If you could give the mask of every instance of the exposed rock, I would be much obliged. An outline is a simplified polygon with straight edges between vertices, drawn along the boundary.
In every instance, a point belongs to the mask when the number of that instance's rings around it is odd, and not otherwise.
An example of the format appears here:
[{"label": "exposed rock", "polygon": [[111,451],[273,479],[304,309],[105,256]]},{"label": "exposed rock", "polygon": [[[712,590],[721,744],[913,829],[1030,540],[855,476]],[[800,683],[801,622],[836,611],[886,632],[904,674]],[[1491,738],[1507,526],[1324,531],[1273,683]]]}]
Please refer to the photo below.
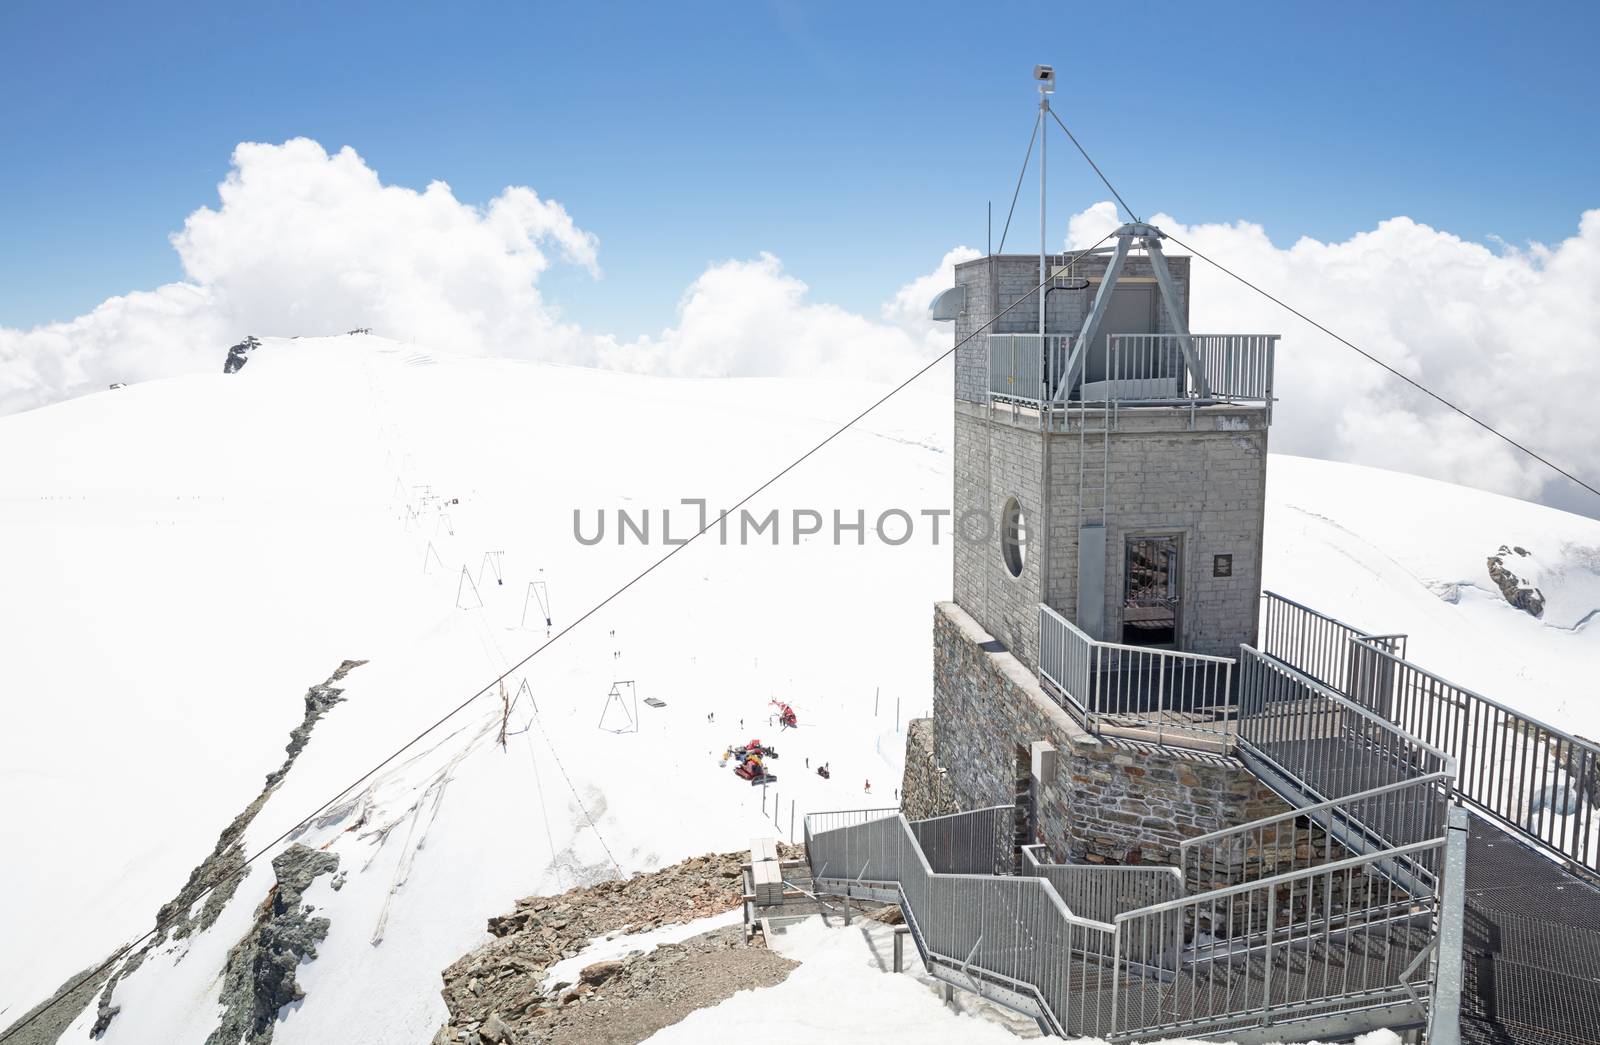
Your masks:
[{"label": "exposed rock", "polygon": [[899,925],[904,924],[904,917],[901,908],[897,905],[889,905],[867,915],[867,917],[887,925]]},{"label": "exposed rock", "polygon": [[492,1013],[478,1030],[478,1034],[483,1041],[496,1045],[515,1041],[510,1028],[502,1021],[498,1015]]},{"label": "exposed rock", "polygon": [[[7,1045],[53,1045],[64,1031],[94,999],[95,995],[112,971],[115,962],[109,962],[84,970],[67,979],[50,997],[19,1016],[8,1026],[0,1026],[0,1040]],[[25,1023],[21,1030],[11,1030]]]},{"label": "exposed rock", "polygon": [[209,1036],[205,1045],[264,1045],[272,1040],[275,1019],[280,1008],[305,996],[295,979],[299,963],[316,957],[316,943],[326,938],[330,923],[326,917],[310,917],[311,907],[302,903],[303,893],[317,876],[337,870],[338,856],[294,843],[272,861],[277,883],[257,911],[255,923],[240,942],[229,952],[219,999],[224,1008],[218,1028]]},{"label": "exposed rock", "polygon": [[231,374],[241,370],[247,361],[249,353],[260,347],[260,341],[252,335],[247,337],[241,342],[230,347],[224,368],[224,374]]},{"label": "exposed rock", "polygon": [[1520,577],[1508,566],[1507,561],[1511,556],[1526,557],[1530,554],[1521,547],[1501,545],[1497,554],[1486,558],[1490,578],[1513,607],[1524,611],[1536,618],[1542,618],[1546,601],[1540,590]]},{"label": "exposed rock", "polygon": [[[195,867],[175,897],[160,908],[156,917],[156,932],[152,941],[131,955],[106,981],[98,1003],[97,1019],[91,1032],[94,1037],[102,1036],[121,1008],[112,1001],[118,982],[138,968],[150,951],[166,943],[169,938],[180,940],[211,927],[249,872],[242,841],[246,830],[277,789],[308,742],[317,721],[342,698],[342,690],[333,686],[365,660],[345,660],[323,683],[310,687],[305,694],[302,721],[290,732],[285,757],[279,768],[268,774],[262,791],[222,832],[211,854]],[[198,914],[193,908],[204,897]]]},{"label": "exposed rock", "polygon": [[1577,812],[1580,804],[1577,790],[1565,782],[1557,782],[1536,790],[1530,800],[1529,805],[1528,827],[1535,829],[1540,814],[1567,816]]},{"label": "exposed rock", "polygon": [[[793,963],[759,947],[745,947],[742,927],[737,926],[584,967],[574,983],[544,983],[549,967],[578,953],[592,939],[621,931],[636,932],[687,922],[736,908],[741,903],[743,852],[696,857],[657,871],[570,890],[556,897],[527,897],[517,901],[513,912],[489,919],[488,928],[497,939],[466,955],[445,970],[442,994],[451,1018],[438,1040],[456,1043],[468,1032],[488,1042],[492,1020],[504,1025],[514,1042],[626,1043],[639,1041],[697,1009],[720,1001],[740,989],[769,985],[785,977]],[[779,846],[786,858],[799,855],[798,847]]]}]

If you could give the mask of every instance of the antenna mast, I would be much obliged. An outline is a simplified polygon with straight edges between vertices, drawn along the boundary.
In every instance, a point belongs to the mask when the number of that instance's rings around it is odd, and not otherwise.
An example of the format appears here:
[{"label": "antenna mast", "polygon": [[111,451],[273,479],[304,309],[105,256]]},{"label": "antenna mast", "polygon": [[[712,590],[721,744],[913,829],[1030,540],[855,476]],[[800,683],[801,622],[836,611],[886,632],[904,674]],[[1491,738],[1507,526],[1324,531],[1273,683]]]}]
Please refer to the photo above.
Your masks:
[{"label": "antenna mast", "polygon": [[[1045,308],[1047,295],[1042,285],[1048,279],[1047,264],[1046,185],[1047,165],[1047,133],[1041,133],[1040,140],[1041,161],[1039,174],[1040,238],[1039,279],[1041,286],[1039,293],[1038,322],[1041,352],[1045,352],[1044,337],[1046,331]],[[1039,92],[1039,122],[1041,129],[1045,129],[1045,122],[1050,109],[1049,97],[1055,90],[1055,76],[1052,65],[1035,65],[1034,76]]]}]

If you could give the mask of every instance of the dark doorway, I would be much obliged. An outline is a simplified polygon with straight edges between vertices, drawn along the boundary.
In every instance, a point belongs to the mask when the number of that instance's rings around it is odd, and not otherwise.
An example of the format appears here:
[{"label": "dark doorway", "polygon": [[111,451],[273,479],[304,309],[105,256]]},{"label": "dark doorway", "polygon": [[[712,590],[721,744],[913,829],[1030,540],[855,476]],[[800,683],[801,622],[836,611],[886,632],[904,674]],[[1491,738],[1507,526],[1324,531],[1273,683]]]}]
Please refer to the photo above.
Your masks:
[{"label": "dark doorway", "polygon": [[1177,645],[1181,599],[1181,540],[1177,535],[1128,537],[1126,544],[1121,640],[1124,644],[1172,648]]},{"label": "dark doorway", "polygon": [[1021,744],[1015,746],[1015,771],[1014,775],[1015,791],[1013,829],[1012,874],[1021,874],[1023,867],[1022,848],[1034,843],[1037,819],[1031,752],[1030,748]]}]

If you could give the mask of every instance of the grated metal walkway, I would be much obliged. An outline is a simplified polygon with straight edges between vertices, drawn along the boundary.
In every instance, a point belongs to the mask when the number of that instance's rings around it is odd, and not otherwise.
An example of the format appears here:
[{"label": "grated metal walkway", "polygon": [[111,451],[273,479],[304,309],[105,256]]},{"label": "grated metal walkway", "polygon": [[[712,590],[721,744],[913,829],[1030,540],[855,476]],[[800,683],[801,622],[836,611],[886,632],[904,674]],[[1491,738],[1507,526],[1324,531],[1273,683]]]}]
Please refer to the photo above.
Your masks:
[{"label": "grated metal walkway", "polygon": [[1467,848],[1462,1020],[1462,1041],[1468,1045],[1593,1045],[1600,1040],[1600,889],[1574,876],[1481,817],[1474,815]]}]

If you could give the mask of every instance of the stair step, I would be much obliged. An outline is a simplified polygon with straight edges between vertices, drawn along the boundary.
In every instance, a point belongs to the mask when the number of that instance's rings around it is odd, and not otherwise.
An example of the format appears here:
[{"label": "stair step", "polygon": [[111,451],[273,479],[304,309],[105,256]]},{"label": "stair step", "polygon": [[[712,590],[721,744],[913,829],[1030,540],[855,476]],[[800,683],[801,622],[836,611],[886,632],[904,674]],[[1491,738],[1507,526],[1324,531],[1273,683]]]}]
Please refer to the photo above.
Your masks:
[{"label": "stair step", "polygon": [[1563,974],[1544,967],[1493,958],[1480,959],[1468,973],[1469,990],[1465,994],[1466,1007],[1475,1021],[1497,1024],[1509,1030],[1511,1040],[1520,1044],[1535,1039],[1522,1033],[1530,1030],[1542,1040],[1574,1045],[1600,1041],[1600,981]]},{"label": "stair step", "polygon": [[1582,979],[1600,981],[1600,932],[1567,924],[1523,917],[1501,920],[1494,925],[1484,916],[1491,913],[1470,906],[1466,917],[1467,949],[1503,961],[1539,968]]}]

